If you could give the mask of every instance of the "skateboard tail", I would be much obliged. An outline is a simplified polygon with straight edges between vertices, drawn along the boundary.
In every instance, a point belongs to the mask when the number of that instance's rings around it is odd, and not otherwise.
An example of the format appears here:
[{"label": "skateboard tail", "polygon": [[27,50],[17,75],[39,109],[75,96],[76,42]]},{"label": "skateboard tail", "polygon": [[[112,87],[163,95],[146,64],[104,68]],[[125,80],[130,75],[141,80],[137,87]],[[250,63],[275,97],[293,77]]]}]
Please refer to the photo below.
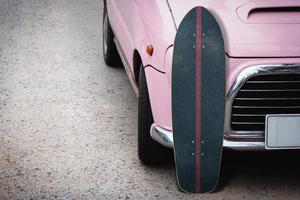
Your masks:
[{"label": "skateboard tail", "polygon": [[196,7],[187,14],[179,27],[175,40],[173,60],[172,85],[172,110],[174,141],[174,148],[177,178],[179,186],[183,191],[194,193],[204,193],[213,191],[218,182],[223,144],[223,137],[225,101],[225,57],[224,42],[221,30],[217,22],[211,13],[203,7]]}]

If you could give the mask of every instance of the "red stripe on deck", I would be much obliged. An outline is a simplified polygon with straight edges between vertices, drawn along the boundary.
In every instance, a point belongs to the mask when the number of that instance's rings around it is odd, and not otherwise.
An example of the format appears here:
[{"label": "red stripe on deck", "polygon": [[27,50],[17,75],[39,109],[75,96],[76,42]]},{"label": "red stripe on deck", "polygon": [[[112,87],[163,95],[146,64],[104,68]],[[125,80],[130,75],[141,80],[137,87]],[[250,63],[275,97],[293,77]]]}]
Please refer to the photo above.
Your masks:
[{"label": "red stripe on deck", "polygon": [[201,67],[201,54],[202,42],[201,44],[202,31],[201,8],[197,7],[199,8],[196,8],[196,55],[195,66],[195,99],[195,187],[196,193],[202,192],[201,191],[201,103],[202,105],[201,98],[201,76],[202,72]]}]

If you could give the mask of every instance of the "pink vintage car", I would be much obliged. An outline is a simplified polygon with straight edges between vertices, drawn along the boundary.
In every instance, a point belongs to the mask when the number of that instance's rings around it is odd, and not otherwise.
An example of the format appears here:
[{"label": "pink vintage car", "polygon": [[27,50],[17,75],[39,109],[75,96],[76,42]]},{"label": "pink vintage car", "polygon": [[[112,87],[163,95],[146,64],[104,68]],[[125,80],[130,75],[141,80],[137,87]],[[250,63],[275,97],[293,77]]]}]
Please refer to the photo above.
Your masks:
[{"label": "pink vintage car", "polygon": [[185,15],[196,6],[201,6],[206,8],[214,15],[221,27],[225,40],[226,64],[227,69],[224,135],[223,147],[238,150],[256,150],[296,148],[300,147],[299,125],[300,103],[300,0],[235,0],[231,1],[221,0],[104,0],[103,25],[103,51],[106,64],[110,66],[119,65],[121,59],[134,90],[138,97],[138,151],[140,159],[146,164],[159,163],[165,160],[173,146],[171,98],[171,79],[173,47],[177,29]]}]

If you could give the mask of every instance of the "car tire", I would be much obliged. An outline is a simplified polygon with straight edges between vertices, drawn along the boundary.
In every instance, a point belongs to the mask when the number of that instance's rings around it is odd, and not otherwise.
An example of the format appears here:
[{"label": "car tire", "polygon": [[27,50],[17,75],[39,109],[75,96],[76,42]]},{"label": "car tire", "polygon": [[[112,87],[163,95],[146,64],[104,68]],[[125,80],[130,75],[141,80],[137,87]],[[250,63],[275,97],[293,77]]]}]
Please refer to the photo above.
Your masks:
[{"label": "car tire", "polygon": [[154,165],[166,163],[166,162],[171,160],[173,154],[172,149],[163,146],[151,138],[150,133],[151,126],[153,123],[153,118],[148,91],[146,79],[145,74],[144,68],[141,64],[139,75],[139,85],[138,108],[138,154],[139,158],[144,164],[149,165]]},{"label": "car tire", "polygon": [[103,54],[104,60],[106,64],[107,65],[111,67],[117,67],[122,65],[122,63],[118,52],[116,46],[114,42],[114,34],[110,25],[108,17],[107,10],[106,2],[104,0],[103,7],[103,32],[102,36],[103,46]]}]

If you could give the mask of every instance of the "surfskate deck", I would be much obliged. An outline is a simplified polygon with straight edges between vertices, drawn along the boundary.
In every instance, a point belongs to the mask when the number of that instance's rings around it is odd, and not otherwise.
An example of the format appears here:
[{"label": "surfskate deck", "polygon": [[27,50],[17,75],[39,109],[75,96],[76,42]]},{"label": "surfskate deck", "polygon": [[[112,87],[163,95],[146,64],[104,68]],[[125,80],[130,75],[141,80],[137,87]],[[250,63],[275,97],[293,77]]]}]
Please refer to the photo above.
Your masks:
[{"label": "surfskate deck", "polygon": [[175,39],[172,72],[172,112],[174,143],[174,150],[176,167],[177,181],[179,186],[183,191],[191,193],[205,193],[213,191],[218,183],[221,161],[223,145],[224,120],[226,71],[224,42],[221,30],[217,22],[211,13],[207,9],[200,7],[196,7],[187,14],[180,25]]}]

